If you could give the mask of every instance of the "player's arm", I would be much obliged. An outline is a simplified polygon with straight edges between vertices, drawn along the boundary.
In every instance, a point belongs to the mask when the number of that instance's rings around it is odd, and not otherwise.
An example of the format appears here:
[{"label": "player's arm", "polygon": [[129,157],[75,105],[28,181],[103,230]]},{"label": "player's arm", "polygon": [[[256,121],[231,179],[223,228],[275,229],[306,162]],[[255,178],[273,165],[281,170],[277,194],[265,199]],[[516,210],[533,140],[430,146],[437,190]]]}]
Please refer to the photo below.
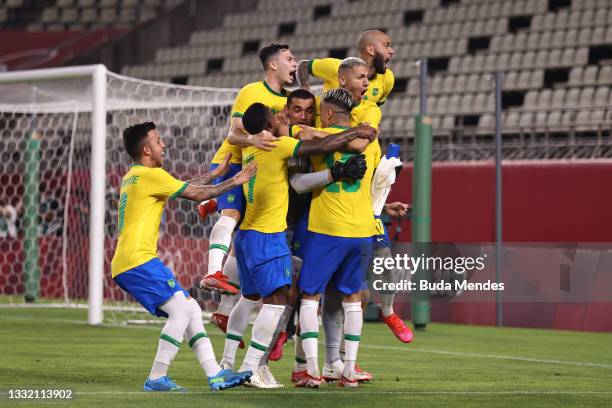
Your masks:
[{"label": "player's arm", "polygon": [[232,155],[230,152],[229,154],[225,156],[224,161],[217,167],[213,170],[203,174],[195,178],[191,179],[187,181],[190,185],[205,185],[210,184],[211,181],[226,174],[229,169],[229,166]]},{"label": "player's arm", "polygon": [[383,212],[393,217],[401,217],[405,215],[411,207],[410,205],[400,202],[395,202],[391,203],[384,204],[383,208]]},{"label": "player's arm", "polygon": [[189,184],[183,191],[180,196],[182,198],[198,202],[211,199],[216,197],[233,188],[241,185],[248,181],[251,177],[255,175],[257,170],[256,164],[252,162],[242,168],[243,169],[233,177],[218,185],[195,185]]},{"label": "player's arm", "polygon": [[309,70],[308,66],[310,61],[308,60],[301,60],[298,66],[297,73],[298,82],[299,82],[301,88],[310,91]]},{"label": "player's arm", "polygon": [[360,124],[361,125],[349,129],[337,134],[331,135],[321,139],[318,139],[302,141],[296,153],[297,156],[302,157],[306,157],[318,154],[324,154],[337,151],[346,151],[351,141],[358,139],[364,139],[366,142],[366,147],[368,143],[376,138],[376,130],[368,125]]},{"label": "player's arm", "polygon": [[266,151],[271,151],[275,146],[272,142],[278,139],[276,137],[266,130],[264,130],[254,135],[249,135],[244,128],[241,117],[233,117],[231,121],[229,134],[228,137],[228,141],[233,145],[244,147],[253,146]]},{"label": "player's arm", "polygon": [[291,175],[289,180],[292,188],[298,193],[304,193],[312,191],[325,186],[331,182],[342,180],[348,180],[352,181],[363,178],[367,169],[365,158],[363,155],[356,155],[351,157],[345,162],[337,161],[331,169],[310,173],[296,173]]}]

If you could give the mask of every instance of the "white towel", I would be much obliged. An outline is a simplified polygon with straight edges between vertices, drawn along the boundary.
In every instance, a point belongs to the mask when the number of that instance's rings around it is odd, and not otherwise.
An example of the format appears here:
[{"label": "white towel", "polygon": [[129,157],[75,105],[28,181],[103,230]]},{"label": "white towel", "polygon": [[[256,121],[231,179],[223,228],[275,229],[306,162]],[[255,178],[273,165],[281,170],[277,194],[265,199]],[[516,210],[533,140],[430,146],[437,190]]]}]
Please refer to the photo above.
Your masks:
[{"label": "white towel", "polygon": [[387,158],[383,156],[376,170],[372,180],[371,190],[374,214],[378,217],[381,213],[384,205],[385,204],[392,185],[395,183],[396,177],[396,173],[395,168],[403,165],[400,159],[395,157]]}]

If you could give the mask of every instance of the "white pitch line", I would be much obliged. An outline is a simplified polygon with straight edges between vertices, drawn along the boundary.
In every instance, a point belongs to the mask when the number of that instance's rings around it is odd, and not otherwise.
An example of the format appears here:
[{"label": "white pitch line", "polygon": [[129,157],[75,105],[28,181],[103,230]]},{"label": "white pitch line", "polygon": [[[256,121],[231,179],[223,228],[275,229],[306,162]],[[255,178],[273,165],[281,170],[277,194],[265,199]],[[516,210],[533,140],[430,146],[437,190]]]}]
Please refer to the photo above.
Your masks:
[{"label": "white pitch line", "polygon": [[588,362],[557,360],[536,358],[519,356],[500,355],[484,353],[478,353],[438,350],[410,347],[403,348],[392,346],[372,345],[364,344],[359,346],[361,347],[375,349],[411,352],[418,352],[452,356],[485,358],[520,361],[538,363],[592,367],[605,368],[612,368],[612,364],[607,364]]},{"label": "white pitch line", "polygon": [[[536,391],[520,390],[498,391],[457,391],[451,390],[443,391],[417,391],[413,390],[397,391],[366,391],[359,389],[355,394],[362,395],[400,394],[417,395],[612,395],[612,392],[600,391]],[[292,395],[299,394],[325,396],[331,394],[337,394],[346,395],[354,392],[345,390],[328,390],[322,389],[318,392],[314,390],[301,390],[293,388],[272,391],[268,390],[262,390],[244,389],[225,390],[222,394],[227,393],[254,396],[264,396],[283,394]],[[75,390],[73,395],[76,399],[80,395],[89,395],[93,396],[104,395],[147,395],[158,396],[160,393],[146,393],[142,391],[81,391]],[[218,392],[208,391],[190,391],[186,393],[173,393],[173,395],[181,395],[198,394],[219,395]]]},{"label": "white pitch line", "polygon": [[[601,368],[612,369],[612,364],[608,364],[589,362],[559,360],[536,358],[520,356],[501,355],[484,353],[477,353],[443,350],[435,350],[410,346],[402,347],[392,346],[374,345],[362,343],[359,348],[387,350],[391,351],[424,353],[462,357],[485,358],[546,364]],[[43,320],[47,322],[51,321],[71,324],[88,325],[86,321],[66,319],[44,319],[32,317],[0,316],[0,319],[11,320],[24,320],[39,321]],[[106,324],[101,326],[112,328],[123,328],[153,330],[160,331],[159,326],[121,326]],[[225,334],[216,331],[208,332],[209,336],[225,336]]]}]

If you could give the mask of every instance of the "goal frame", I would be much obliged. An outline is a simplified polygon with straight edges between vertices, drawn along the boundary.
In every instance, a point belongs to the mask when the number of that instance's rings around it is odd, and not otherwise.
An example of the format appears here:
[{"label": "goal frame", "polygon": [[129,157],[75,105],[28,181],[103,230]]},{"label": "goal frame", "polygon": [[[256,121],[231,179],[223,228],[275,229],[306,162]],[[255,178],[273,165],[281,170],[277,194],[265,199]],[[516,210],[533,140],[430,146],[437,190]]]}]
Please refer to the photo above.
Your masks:
[{"label": "goal frame", "polygon": [[90,195],[89,252],[88,269],[88,324],[93,325],[100,325],[103,321],[104,238],[105,206],[106,162],[106,139],[107,89],[107,67],[101,64],[91,65],[16,71],[0,73],[0,84],[25,83],[44,80],[83,79],[90,79],[92,84],[91,149],[90,176],[91,180]]}]

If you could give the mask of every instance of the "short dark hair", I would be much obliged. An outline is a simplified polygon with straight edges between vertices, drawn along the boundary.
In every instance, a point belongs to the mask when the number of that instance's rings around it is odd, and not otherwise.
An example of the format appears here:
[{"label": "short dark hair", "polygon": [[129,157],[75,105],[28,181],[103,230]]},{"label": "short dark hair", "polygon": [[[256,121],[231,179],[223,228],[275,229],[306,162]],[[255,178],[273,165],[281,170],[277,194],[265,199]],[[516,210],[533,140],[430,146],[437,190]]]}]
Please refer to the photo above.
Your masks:
[{"label": "short dark hair", "polygon": [[123,131],[123,138],[124,146],[127,152],[133,160],[138,160],[141,156],[141,152],[144,141],[147,136],[149,131],[156,129],[156,125],[152,122],[145,122],[130,126]]},{"label": "short dark hair", "polygon": [[299,88],[295,90],[291,92],[290,92],[287,98],[287,103],[288,107],[292,103],[294,99],[304,99],[302,100],[310,99],[315,100],[315,96],[310,92],[307,90],[300,88]]},{"label": "short dark hair", "polygon": [[321,97],[321,103],[328,103],[332,104],[345,111],[347,114],[350,113],[355,103],[350,91],[343,88],[334,88],[336,89],[331,89],[324,93]]},{"label": "short dark hair", "polygon": [[242,118],[243,128],[250,134],[256,134],[267,128],[269,123],[271,113],[270,108],[265,105],[261,103],[254,103],[247,108]]},{"label": "short dark hair", "polygon": [[265,70],[267,66],[267,63],[271,58],[275,56],[280,52],[284,50],[289,50],[289,46],[286,44],[277,44],[273,43],[263,48],[259,51],[259,58]]}]

